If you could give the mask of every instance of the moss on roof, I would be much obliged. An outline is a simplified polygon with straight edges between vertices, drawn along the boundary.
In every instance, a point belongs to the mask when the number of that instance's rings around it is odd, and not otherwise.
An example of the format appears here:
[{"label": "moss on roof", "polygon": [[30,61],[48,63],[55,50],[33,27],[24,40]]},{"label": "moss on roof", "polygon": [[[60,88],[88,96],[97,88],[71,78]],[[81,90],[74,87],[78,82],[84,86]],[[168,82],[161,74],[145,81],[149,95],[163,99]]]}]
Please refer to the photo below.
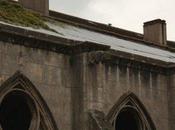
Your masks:
[{"label": "moss on roof", "polygon": [[46,23],[45,25],[45,20],[40,14],[36,13],[33,12],[25,9],[20,5],[16,3],[9,2],[2,0],[0,0],[0,20],[8,23],[22,26],[35,28],[39,29],[37,28],[42,28],[48,30],[56,32],[56,31],[48,27]]}]

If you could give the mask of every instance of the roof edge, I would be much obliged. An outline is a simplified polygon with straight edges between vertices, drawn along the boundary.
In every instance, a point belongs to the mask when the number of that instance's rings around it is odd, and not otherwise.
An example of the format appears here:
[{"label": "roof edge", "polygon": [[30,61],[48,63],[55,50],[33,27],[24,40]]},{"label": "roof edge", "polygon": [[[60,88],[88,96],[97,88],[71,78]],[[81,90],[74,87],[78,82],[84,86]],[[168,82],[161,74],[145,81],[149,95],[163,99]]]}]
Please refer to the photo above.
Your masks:
[{"label": "roof edge", "polygon": [[117,35],[118,34],[132,38],[143,39],[143,35],[139,33],[123,29],[111,26],[109,23],[109,25],[88,20],[74,16],[73,16],[66,14],[50,10],[49,12],[49,16],[56,19],[57,20],[78,26],[88,29],[95,31],[113,34]]},{"label": "roof edge", "polygon": [[[61,22],[66,22],[64,23],[70,24],[74,26],[78,26],[78,27],[87,29],[93,31],[117,37],[121,39],[137,42],[137,43],[146,45],[156,47],[162,49],[168,50],[174,52],[175,52],[175,48],[171,46],[167,45],[160,45],[156,43],[148,41],[145,41],[144,38],[143,34],[132,31],[127,30],[111,26],[111,25],[104,24],[96,22],[89,20],[88,20],[74,16],[50,10],[49,13],[49,18],[57,20]],[[169,42],[168,40],[167,42]]]},{"label": "roof edge", "polygon": [[102,44],[86,41],[81,41],[73,40],[55,36],[49,35],[42,33],[24,29],[23,28],[15,27],[9,25],[5,25],[0,23],[0,41],[6,42],[9,43],[21,45],[33,48],[43,49],[45,50],[52,51],[56,52],[70,55],[71,54],[76,54],[86,52],[95,51],[100,50],[105,51],[110,49],[110,46],[104,45],[100,45]]},{"label": "roof edge", "polygon": [[102,44],[86,41],[79,41],[71,40],[59,37],[51,36],[49,35],[36,32],[8,25],[0,24],[0,32],[1,38],[0,36],[0,41],[4,41],[8,43],[22,45],[28,47],[41,49],[69,55],[74,55],[87,52],[88,53],[90,52],[103,51],[115,57],[119,57],[123,59],[123,58],[128,57],[128,59],[135,61],[138,61],[152,65],[158,66],[169,67],[167,66],[171,63],[166,63],[166,62],[153,59],[149,58],[145,58],[145,61],[143,61],[143,56],[140,56],[132,54],[132,55],[128,53],[124,52],[122,52],[110,49],[110,46],[104,45],[100,45]]}]

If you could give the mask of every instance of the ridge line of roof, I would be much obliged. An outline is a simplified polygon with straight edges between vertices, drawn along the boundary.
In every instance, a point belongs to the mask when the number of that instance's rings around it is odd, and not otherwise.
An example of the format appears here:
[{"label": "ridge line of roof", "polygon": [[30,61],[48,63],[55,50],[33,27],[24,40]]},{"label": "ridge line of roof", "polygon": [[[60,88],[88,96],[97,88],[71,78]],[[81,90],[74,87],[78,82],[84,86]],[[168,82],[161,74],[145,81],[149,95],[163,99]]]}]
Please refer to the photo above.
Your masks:
[{"label": "ridge line of roof", "polygon": [[61,20],[63,22],[67,22],[67,23],[79,26],[84,27],[91,30],[98,31],[103,31],[107,33],[114,34],[115,32],[115,35],[118,34],[126,36],[127,34],[127,36],[132,38],[143,39],[143,34],[132,31],[127,30],[111,26],[112,25],[108,25],[101,23],[100,23],[93,21],[81,18],[74,16],[73,16],[66,14],[50,10],[49,12],[49,16],[55,18],[57,19],[55,20]]},{"label": "ridge line of roof", "polygon": [[[140,44],[146,45],[159,48],[162,49],[168,50],[174,52],[175,52],[175,49],[170,46],[160,45],[159,44],[147,41],[146,42],[143,38],[143,34],[142,34],[135,32],[119,28],[110,26],[100,23],[88,20],[74,16],[73,16],[66,14],[50,10],[49,13],[50,16],[48,16],[49,18],[57,20],[61,22],[66,22],[64,23],[70,24],[74,26],[78,26],[78,27],[87,29],[91,31],[99,32],[103,34],[107,34],[108,35],[117,37],[122,39],[136,42]],[[167,39],[167,43],[171,42],[172,44],[172,41],[168,41]]]}]

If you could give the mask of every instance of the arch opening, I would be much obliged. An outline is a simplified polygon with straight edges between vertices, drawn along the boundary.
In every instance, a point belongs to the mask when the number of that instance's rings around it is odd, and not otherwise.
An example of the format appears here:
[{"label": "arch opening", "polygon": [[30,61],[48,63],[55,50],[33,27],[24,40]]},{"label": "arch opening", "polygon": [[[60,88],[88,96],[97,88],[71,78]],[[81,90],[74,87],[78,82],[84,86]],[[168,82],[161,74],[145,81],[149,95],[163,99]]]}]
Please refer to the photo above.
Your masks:
[{"label": "arch opening", "polygon": [[12,92],[8,94],[7,94],[2,101],[0,108],[0,123],[3,130],[29,130],[30,124],[31,124],[32,116],[33,115],[31,109],[29,105],[26,96],[18,93]]},{"label": "arch opening", "polygon": [[115,122],[115,130],[142,130],[141,120],[140,119],[136,111],[136,110],[130,108],[126,108],[119,113]]},{"label": "arch opening", "polygon": [[[57,125],[49,108],[41,95],[34,84],[24,75],[19,71],[17,71],[17,72],[3,83],[0,87],[0,115],[0,130],[37,130],[41,128],[40,125],[41,123],[43,127],[43,129],[55,130],[59,130],[58,129]],[[10,127],[9,124],[4,122],[9,118],[9,123],[11,119],[11,118],[16,121],[15,124],[14,128]],[[20,111],[15,115],[14,116],[12,111],[16,109],[15,105],[20,106],[19,109]],[[9,113],[12,112],[12,114],[7,114],[12,116],[6,116],[4,113]],[[20,117],[22,118],[18,119],[18,115],[22,115]],[[24,114],[25,112],[25,120],[23,120]],[[21,125],[16,125],[19,124]]]}]

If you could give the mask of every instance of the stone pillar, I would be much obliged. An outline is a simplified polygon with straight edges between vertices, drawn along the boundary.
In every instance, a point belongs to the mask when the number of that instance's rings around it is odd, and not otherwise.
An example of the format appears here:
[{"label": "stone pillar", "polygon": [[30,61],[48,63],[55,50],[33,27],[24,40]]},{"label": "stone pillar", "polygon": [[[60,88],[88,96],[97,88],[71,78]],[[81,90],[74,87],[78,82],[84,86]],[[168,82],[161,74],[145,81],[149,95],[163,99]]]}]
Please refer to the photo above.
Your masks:
[{"label": "stone pillar", "polygon": [[175,130],[175,72],[174,72],[170,74],[168,84],[168,88],[169,86],[168,91],[168,103],[169,117],[169,130]]}]

